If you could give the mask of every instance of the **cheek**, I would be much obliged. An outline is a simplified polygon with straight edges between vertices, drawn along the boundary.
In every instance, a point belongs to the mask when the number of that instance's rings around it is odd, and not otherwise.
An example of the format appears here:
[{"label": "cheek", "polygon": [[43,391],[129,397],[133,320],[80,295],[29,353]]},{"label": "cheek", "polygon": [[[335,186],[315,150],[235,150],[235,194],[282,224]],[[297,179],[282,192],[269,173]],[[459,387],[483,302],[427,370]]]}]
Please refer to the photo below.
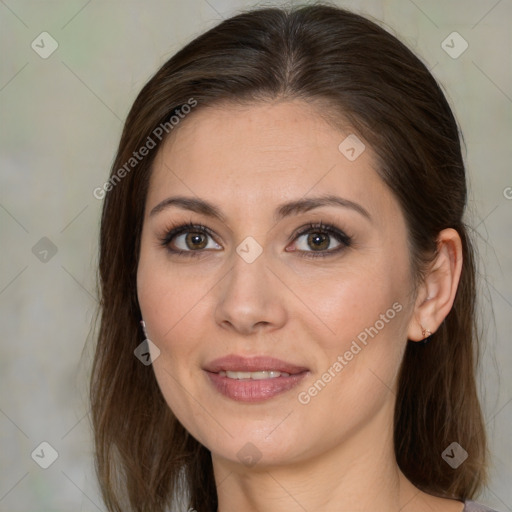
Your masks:
[{"label": "cheek", "polygon": [[[405,348],[404,327],[407,322],[407,309],[395,284],[376,273],[366,272],[360,275],[344,275],[343,279],[330,279],[328,298],[322,299],[320,292],[315,292],[315,311],[329,328],[308,332],[316,342],[315,353],[318,357],[317,370],[310,380],[297,390],[297,400],[301,405],[304,421],[312,431],[322,431],[326,410],[334,411],[330,417],[330,426],[341,434],[368,421],[392,399],[397,376]],[[318,332],[326,333],[319,337]]]},{"label": "cheek", "polygon": [[[358,411],[363,415],[379,407],[394,385],[405,347],[405,336],[408,319],[408,310],[404,299],[409,288],[408,276],[406,272],[393,271],[394,266],[387,257],[375,258],[367,264],[361,260],[350,268],[346,267],[328,276],[297,280],[297,296],[306,297],[314,313],[303,317],[301,330],[306,330],[309,338],[315,341],[315,352],[318,357],[317,373],[302,389],[302,404],[313,402],[311,410],[317,409],[320,415],[322,406],[335,403],[343,409]],[[395,265],[400,269],[400,262],[395,260]]]},{"label": "cheek", "polygon": [[[404,319],[392,307],[395,302],[400,302],[407,287],[406,279],[390,275],[390,267],[373,260],[373,265],[356,264],[349,266],[342,265],[335,271],[321,274],[317,273],[297,275],[294,279],[294,292],[308,307],[309,311],[302,321],[313,325],[324,340],[335,348],[340,348],[338,343],[354,338],[361,332],[378,322],[378,327],[382,327],[381,315],[385,315],[384,321],[388,332],[391,323],[396,330]],[[302,314],[305,307],[299,307],[296,312]]]},{"label": "cheek", "polygon": [[189,402],[182,386],[190,388],[190,384],[198,376],[194,374],[200,364],[199,356],[204,345],[205,323],[209,304],[207,291],[214,285],[206,282],[207,278],[193,277],[192,272],[172,266],[165,259],[148,250],[146,254],[142,251],[137,274],[137,290],[140,309],[145,322],[148,335],[152,342],[156,344],[160,351],[160,356],[152,363],[157,381],[168,404],[178,417],[185,418],[193,412],[188,410]]},{"label": "cheek", "polygon": [[[195,360],[200,349],[200,336],[194,335],[198,327],[197,316],[204,306],[201,300],[205,289],[200,280],[184,280],[175,272],[170,270],[169,266],[141,254],[137,277],[137,285],[139,304],[146,325],[148,336],[159,349],[161,354],[153,362],[152,367],[159,387],[169,407],[187,430],[192,431],[199,441],[204,443],[195,427],[196,420],[201,422],[201,415],[205,412],[199,407],[194,407],[194,401],[190,399],[189,393],[196,394],[193,389]],[[202,418],[206,422],[208,418]]]},{"label": "cheek", "polygon": [[155,342],[160,345],[159,349],[164,349],[169,340],[182,340],[182,336],[176,337],[176,332],[180,331],[181,326],[185,323],[200,310],[203,297],[207,288],[203,279],[183,278],[184,274],[171,265],[154,251],[142,251],[137,273],[137,293],[142,316],[146,323],[148,333]]}]

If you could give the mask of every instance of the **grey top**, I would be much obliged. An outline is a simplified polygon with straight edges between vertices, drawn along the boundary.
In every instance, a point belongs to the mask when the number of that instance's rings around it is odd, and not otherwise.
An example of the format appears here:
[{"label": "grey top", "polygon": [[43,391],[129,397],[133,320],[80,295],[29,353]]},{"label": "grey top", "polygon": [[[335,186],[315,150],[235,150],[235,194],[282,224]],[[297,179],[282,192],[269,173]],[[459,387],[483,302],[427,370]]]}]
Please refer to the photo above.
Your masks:
[{"label": "grey top", "polygon": [[493,509],[486,507],[486,506],[470,500],[466,500],[465,502],[465,506],[463,510],[463,512],[498,512]]}]

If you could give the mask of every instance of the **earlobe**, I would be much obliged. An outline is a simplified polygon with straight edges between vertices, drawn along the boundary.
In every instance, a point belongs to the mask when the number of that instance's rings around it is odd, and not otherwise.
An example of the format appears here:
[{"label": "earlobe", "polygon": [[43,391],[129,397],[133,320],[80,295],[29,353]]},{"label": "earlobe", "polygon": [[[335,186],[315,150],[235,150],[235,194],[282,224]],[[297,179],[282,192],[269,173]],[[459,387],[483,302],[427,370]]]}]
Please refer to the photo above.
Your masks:
[{"label": "earlobe", "polygon": [[452,308],[460,278],[462,267],[462,243],[458,232],[452,228],[447,228],[439,233],[437,241],[437,254],[426,274],[422,285],[418,294],[418,298],[412,318],[409,326],[408,339],[414,341],[425,341],[437,330]]}]

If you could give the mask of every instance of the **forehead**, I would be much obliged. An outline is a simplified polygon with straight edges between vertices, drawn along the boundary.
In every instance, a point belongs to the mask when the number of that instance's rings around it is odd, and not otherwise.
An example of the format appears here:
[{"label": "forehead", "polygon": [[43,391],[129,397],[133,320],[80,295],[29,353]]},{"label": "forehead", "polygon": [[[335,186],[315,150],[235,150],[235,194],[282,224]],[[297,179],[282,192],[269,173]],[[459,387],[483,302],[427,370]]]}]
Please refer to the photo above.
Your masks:
[{"label": "forehead", "polygon": [[199,108],[183,121],[161,147],[155,160],[151,177],[147,205],[148,209],[171,194],[187,194],[209,199],[234,214],[240,214],[249,207],[253,211],[263,211],[284,200],[293,200],[310,195],[334,193],[363,204],[377,216],[380,209],[389,207],[393,200],[390,192],[376,172],[374,155],[368,145],[353,162],[338,147],[348,137],[354,137],[350,127],[336,129],[323,118],[317,106],[298,100],[293,101],[256,103],[244,105],[225,104],[215,107]]}]

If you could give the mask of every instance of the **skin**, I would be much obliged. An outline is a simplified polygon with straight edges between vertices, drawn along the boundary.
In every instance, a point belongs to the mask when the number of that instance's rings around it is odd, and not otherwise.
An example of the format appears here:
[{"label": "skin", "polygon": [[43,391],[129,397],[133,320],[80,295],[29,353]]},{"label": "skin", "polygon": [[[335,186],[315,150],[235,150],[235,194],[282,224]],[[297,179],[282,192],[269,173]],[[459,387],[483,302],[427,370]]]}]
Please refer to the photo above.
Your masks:
[{"label": "skin", "polygon": [[[399,470],[393,453],[393,416],[397,375],[408,339],[422,341],[422,326],[434,333],[452,307],[462,265],[461,242],[457,232],[450,228],[438,234],[439,253],[415,295],[409,260],[406,225],[398,203],[375,170],[375,159],[369,146],[355,161],[349,161],[337,147],[352,132],[336,130],[319,116],[313,105],[296,100],[199,109],[186,119],[160,149],[155,160],[146,203],[137,280],[139,302],[149,338],[161,351],[153,366],[157,381],[170,408],[188,431],[211,451],[219,501],[219,511],[346,511],[462,512],[463,503],[431,496],[416,489]],[[215,391],[202,369],[207,362],[227,354],[268,355],[308,368],[310,372],[300,386],[266,401],[255,403],[235,402]],[[375,323],[396,302],[403,307],[307,405],[299,402],[296,395],[312,386],[350,347],[357,335]],[[324,258],[300,257],[315,252],[307,234],[293,238],[300,227],[319,220],[330,223],[352,237],[352,245]],[[283,202],[331,193],[358,203],[370,213],[371,221],[353,209],[327,205],[274,222],[274,209]],[[151,216],[153,207],[173,194],[197,197],[213,202],[226,217],[225,222],[172,205]],[[205,224],[214,232],[186,244],[185,235],[174,237],[172,247],[198,253],[199,257],[172,254],[160,242],[171,224],[189,222]],[[250,235],[262,248],[261,255],[249,264],[235,250]],[[244,465],[236,454],[250,442],[256,447],[260,458],[254,466]],[[329,235],[323,250],[335,249],[340,243]]]}]

